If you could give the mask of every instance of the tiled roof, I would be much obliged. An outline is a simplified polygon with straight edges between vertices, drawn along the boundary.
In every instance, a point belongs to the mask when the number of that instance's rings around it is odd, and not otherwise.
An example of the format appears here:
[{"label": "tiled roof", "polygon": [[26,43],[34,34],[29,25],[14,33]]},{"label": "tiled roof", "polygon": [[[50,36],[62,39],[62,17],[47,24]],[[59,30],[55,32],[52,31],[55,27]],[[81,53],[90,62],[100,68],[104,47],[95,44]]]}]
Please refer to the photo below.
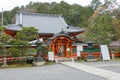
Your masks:
[{"label": "tiled roof", "polygon": [[21,29],[21,26],[26,27],[34,27],[39,30],[39,33],[52,33],[54,34],[59,32],[63,29],[64,31],[71,32],[83,32],[84,30],[84,29],[72,27],[68,26],[63,17],[62,16],[62,15],[45,14],[33,13],[21,12],[17,12],[16,15],[16,23],[11,25],[8,25],[6,29],[10,30],[14,30],[17,31]]}]

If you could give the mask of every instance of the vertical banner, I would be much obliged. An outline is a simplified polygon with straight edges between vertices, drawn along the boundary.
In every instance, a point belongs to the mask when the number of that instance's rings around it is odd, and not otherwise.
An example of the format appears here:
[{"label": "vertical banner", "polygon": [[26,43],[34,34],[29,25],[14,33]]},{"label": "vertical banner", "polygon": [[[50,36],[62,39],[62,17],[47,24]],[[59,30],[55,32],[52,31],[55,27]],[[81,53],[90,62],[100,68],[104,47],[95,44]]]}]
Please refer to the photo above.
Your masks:
[{"label": "vertical banner", "polygon": [[54,56],[53,52],[48,52],[48,59],[52,61],[54,60]]},{"label": "vertical banner", "polygon": [[77,45],[77,57],[80,57],[80,51],[83,51],[83,46],[81,45]]}]

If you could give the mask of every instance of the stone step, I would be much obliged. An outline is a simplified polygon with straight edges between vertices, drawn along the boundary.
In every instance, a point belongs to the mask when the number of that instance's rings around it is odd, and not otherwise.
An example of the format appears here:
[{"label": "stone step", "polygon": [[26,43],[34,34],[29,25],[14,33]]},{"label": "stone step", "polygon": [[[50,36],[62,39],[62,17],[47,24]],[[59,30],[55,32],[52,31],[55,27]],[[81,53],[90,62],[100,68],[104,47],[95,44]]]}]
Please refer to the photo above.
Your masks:
[{"label": "stone step", "polygon": [[55,62],[57,63],[62,62],[74,62],[74,58],[55,58]]}]

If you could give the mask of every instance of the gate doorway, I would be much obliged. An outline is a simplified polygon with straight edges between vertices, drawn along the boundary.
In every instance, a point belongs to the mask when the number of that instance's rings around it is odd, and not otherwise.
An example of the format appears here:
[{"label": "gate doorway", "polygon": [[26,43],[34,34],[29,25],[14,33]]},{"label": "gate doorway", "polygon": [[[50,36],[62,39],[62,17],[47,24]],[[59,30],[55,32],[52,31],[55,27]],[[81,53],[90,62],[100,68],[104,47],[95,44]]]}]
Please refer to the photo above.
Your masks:
[{"label": "gate doorway", "polygon": [[66,57],[66,43],[60,42],[56,42],[55,45],[55,55],[57,55],[59,57]]},{"label": "gate doorway", "polygon": [[67,49],[70,48],[70,55],[72,52],[72,44],[73,40],[67,36],[59,36],[55,38],[52,42],[52,51],[54,52],[54,56],[57,57],[68,57],[69,56],[68,53]]}]

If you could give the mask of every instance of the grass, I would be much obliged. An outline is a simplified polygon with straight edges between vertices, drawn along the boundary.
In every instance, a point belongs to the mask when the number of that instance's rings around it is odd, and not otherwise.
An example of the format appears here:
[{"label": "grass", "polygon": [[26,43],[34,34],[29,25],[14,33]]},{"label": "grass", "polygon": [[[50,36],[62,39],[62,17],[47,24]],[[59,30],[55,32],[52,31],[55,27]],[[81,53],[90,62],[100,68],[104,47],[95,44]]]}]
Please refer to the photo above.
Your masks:
[{"label": "grass", "polygon": [[[26,64],[28,63],[24,64],[9,64],[8,67],[4,67],[0,66],[0,69],[9,68],[17,68],[30,67],[35,67],[31,64]],[[46,66],[53,65],[56,63],[54,62],[47,62],[42,66]]]},{"label": "grass", "polygon": [[114,61],[120,61],[120,57],[115,57],[116,58],[110,60]]},{"label": "grass", "polygon": [[10,64],[6,67],[4,67],[0,66],[0,69],[7,68],[17,68],[28,67],[32,67],[32,64]]},{"label": "grass", "polygon": [[24,65],[20,64],[11,64],[13,65],[9,65],[8,68],[12,68],[21,67],[32,67],[32,64],[22,64]]},{"label": "grass", "polygon": [[[104,60],[107,61],[120,61],[120,57],[116,57],[113,59],[110,58],[110,60]],[[77,60],[75,61],[77,62],[86,62],[85,59],[79,59]],[[97,58],[97,61],[95,62],[102,62],[103,61],[102,58]]]},{"label": "grass", "polygon": [[76,60],[76,62],[85,62],[85,60],[83,59],[80,59]]},{"label": "grass", "polygon": [[46,62],[45,65],[46,66],[57,64],[54,62]]}]

